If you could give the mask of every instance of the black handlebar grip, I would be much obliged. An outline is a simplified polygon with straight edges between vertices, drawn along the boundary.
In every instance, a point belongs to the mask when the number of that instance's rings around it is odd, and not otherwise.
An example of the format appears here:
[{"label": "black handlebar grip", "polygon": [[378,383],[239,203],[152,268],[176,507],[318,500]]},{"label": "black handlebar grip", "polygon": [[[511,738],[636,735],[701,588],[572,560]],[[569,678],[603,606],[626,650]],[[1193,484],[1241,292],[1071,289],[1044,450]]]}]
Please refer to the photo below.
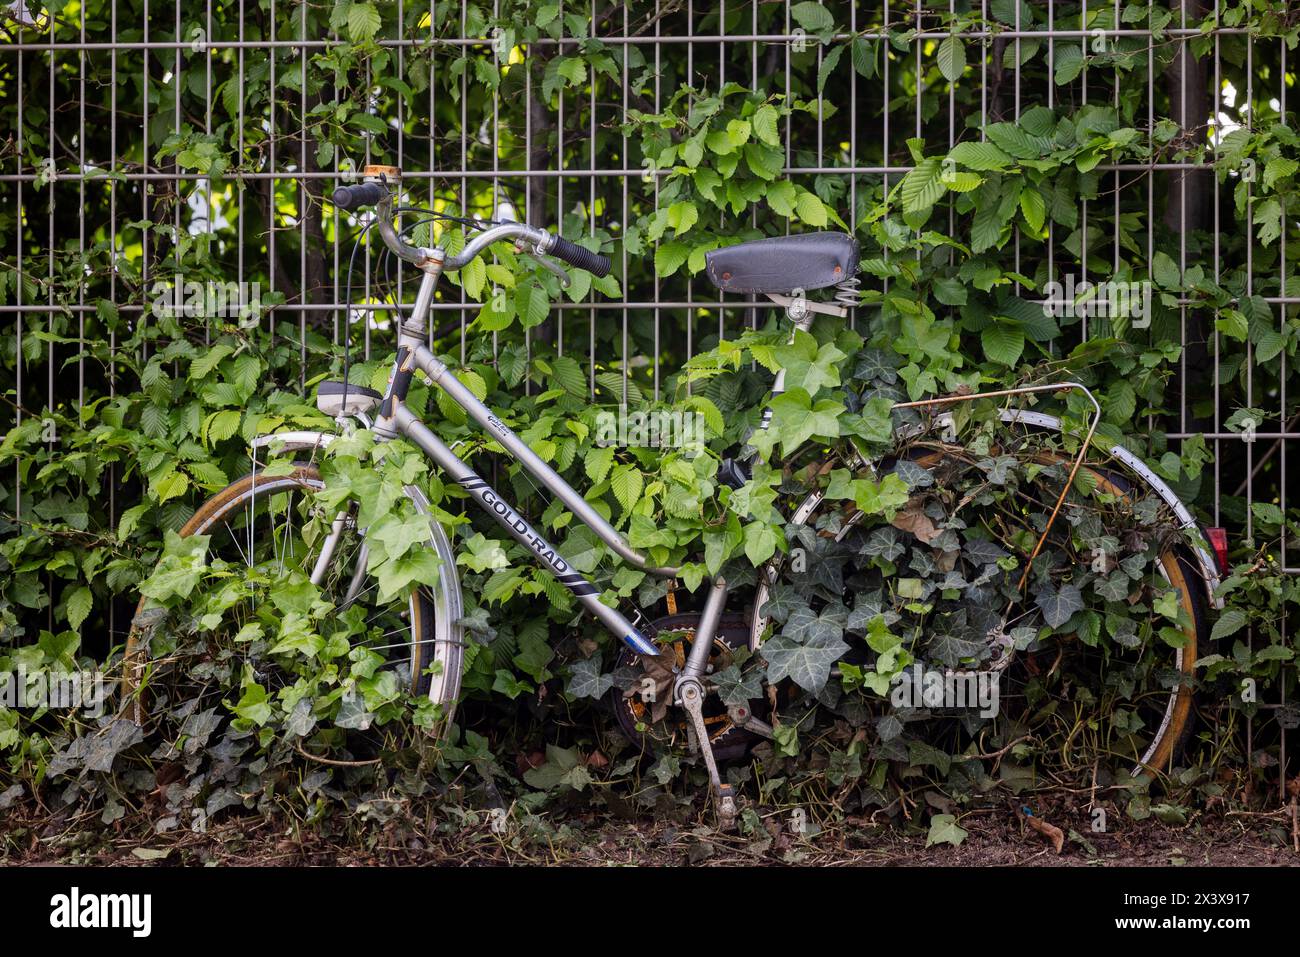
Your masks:
[{"label": "black handlebar grip", "polygon": [[333,204],[342,209],[351,211],[363,206],[376,205],[386,197],[387,191],[383,185],[378,183],[364,183],[353,186],[338,187],[333,194]]},{"label": "black handlebar grip", "polygon": [[554,242],[548,252],[553,256],[564,261],[577,268],[585,270],[599,278],[608,275],[611,269],[611,262],[607,257],[590,251],[562,237],[555,237]]}]

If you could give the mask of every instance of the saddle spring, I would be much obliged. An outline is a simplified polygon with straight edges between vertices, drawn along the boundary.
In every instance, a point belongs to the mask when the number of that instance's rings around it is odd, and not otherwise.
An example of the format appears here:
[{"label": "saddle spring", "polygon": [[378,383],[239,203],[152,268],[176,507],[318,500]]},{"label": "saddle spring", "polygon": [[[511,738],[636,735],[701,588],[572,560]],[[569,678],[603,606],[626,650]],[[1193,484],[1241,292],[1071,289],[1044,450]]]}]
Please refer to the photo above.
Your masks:
[{"label": "saddle spring", "polygon": [[860,304],[859,292],[860,280],[856,275],[836,283],[834,297],[837,303],[850,309],[854,308]]}]

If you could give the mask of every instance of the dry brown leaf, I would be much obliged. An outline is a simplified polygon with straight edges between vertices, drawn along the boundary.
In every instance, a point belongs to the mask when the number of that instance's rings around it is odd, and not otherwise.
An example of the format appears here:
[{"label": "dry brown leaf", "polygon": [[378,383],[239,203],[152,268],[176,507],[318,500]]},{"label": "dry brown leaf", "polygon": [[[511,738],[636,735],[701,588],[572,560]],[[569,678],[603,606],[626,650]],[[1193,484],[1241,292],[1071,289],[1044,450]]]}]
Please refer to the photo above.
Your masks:
[{"label": "dry brown leaf", "polygon": [[927,544],[939,535],[939,531],[929,517],[924,514],[922,501],[921,497],[915,497],[909,501],[906,508],[896,514],[891,524],[902,531],[909,532],[922,542]]}]

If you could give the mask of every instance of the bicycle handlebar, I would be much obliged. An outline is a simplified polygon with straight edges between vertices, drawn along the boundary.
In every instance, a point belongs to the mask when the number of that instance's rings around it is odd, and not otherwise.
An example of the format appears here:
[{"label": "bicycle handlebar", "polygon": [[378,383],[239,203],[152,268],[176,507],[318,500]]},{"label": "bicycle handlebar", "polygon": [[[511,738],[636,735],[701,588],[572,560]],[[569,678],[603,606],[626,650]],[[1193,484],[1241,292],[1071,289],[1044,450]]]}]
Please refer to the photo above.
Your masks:
[{"label": "bicycle handlebar", "polygon": [[[609,275],[611,263],[608,257],[593,252],[565,238],[553,235],[544,229],[521,223],[501,223],[485,230],[472,238],[461,253],[446,260],[445,268],[453,271],[464,267],[493,243],[509,239],[526,241],[537,254],[548,254],[576,268],[585,270],[599,278]],[[391,250],[402,259],[420,264],[429,258],[429,252],[410,245],[402,240],[392,224],[392,196],[385,183],[367,182],[355,185],[340,187],[334,191],[333,202],[339,208],[352,211],[364,206],[378,206],[380,234]]]},{"label": "bicycle handlebar", "polygon": [[380,183],[367,182],[352,186],[345,186],[337,188],[334,192],[332,197],[334,205],[344,210],[353,211],[363,206],[380,204],[388,195],[387,189]]},{"label": "bicycle handlebar", "polygon": [[590,251],[562,237],[546,235],[552,240],[547,252],[577,268],[585,270],[599,278],[607,276],[611,268],[611,263],[608,257]]}]

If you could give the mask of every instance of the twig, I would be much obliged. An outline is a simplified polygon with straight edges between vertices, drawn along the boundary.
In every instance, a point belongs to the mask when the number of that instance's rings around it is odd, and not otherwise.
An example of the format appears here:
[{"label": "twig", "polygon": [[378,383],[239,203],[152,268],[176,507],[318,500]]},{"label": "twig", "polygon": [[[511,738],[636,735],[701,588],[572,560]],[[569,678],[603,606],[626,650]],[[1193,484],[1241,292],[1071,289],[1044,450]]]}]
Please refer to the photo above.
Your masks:
[{"label": "twig", "polygon": [[292,746],[301,756],[322,764],[339,767],[361,767],[379,764],[381,759],[359,760],[344,760],[327,758],[312,754],[306,751],[295,742]]},{"label": "twig", "polygon": [[1296,854],[1300,854],[1300,806],[1298,806],[1296,797],[1292,797],[1290,804],[1290,808],[1292,823],[1292,828],[1293,848]]},{"label": "twig", "polygon": [[1033,736],[1026,734],[1014,740],[996,752],[987,753],[983,753],[962,757],[963,760],[970,759],[977,759],[981,760],[992,759],[999,759],[1014,747],[1024,741],[1031,740]]}]

